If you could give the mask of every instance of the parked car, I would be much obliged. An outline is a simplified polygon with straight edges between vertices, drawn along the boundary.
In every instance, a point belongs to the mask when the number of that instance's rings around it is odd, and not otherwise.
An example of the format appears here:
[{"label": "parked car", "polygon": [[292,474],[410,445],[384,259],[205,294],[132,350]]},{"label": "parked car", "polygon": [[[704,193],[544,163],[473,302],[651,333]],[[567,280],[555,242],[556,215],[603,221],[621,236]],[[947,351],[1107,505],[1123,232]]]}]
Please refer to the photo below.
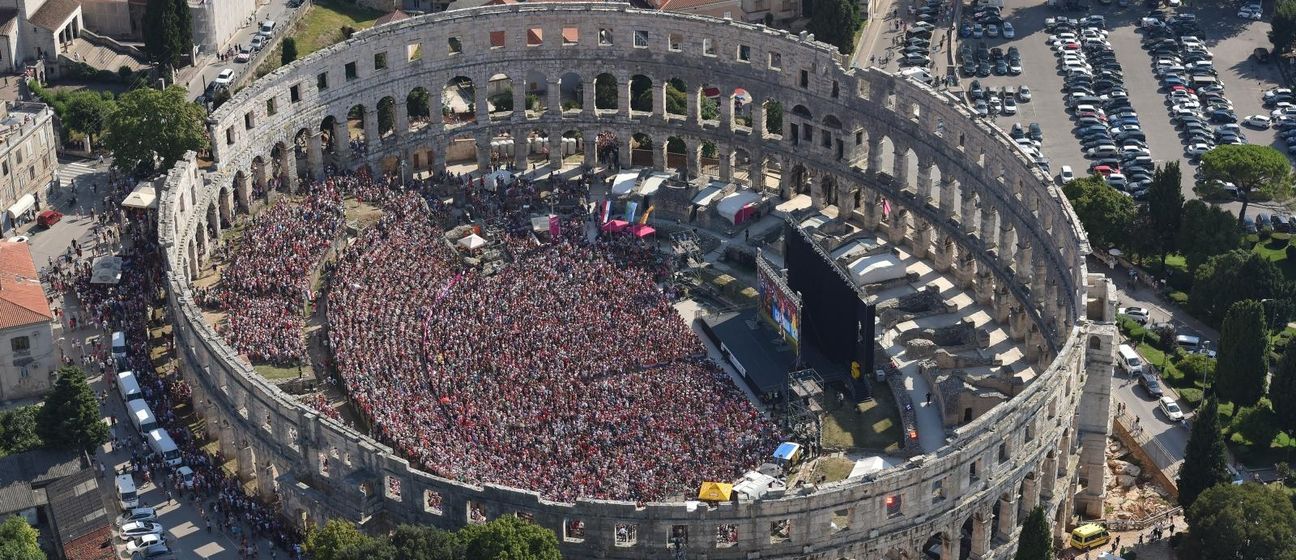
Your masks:
[{"label": "parked car", "polygon": [[156,522],[140,521],[132,521],[122,526],[119,537],[123,540],[135,539],[145,535],[153,534],[158,535],[162,534],[164,530],[162,526]]},{"label": "parked car", "polygon": [[1264,129],[1269,128],[1272,122],[1272,118],[1268,115],[1256,114],[1247,117],[1242,123],[1253,128]]},{"label": "parked car", "polygon": [[1139,376],[1139,383],[1151,397],[1159,399],[1164,396],[1164,392],[1157,378],[1154,374],[1146,372]]},{"label": "parked car", "polygon": [[1149,313],[1147,309],[1140,307],[1133,306],[1118,309],[1118,315],[1123,315],[1140,324],[1141,325],[1145,325],[1149,319]]},{"label": "parked car", "polygon": [[1165,413],[1169,420],[1176,422],[1184,420],[1184,414],[1173,398],[1168,396],[1162,396],[1159,400],[1159,408]]},{"label": "parked car", "polygon": [[220,85],[227,85],[232,83],[235,73],[233,69],[228,68],[221,71],[213,81],[213,83]]}]

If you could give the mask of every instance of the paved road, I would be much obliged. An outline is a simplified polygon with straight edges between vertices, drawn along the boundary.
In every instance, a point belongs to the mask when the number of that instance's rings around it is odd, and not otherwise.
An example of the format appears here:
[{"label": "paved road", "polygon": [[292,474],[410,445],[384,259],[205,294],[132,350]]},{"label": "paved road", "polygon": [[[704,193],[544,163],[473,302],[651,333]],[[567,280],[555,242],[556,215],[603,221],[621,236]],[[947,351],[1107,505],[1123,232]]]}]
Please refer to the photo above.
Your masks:
[{"label": "paved road", "polygon": [[[255,16],[251,17],[235,35],[231,42],[236,52],[239,45],[249,45],[261,22],[267,20],[283,22],[291,9],[287,5],[287,0],[271,0],[258,2],[258,8]],[[233,58],[223,62],[219,61],[213,56],[203,57],[205,67],[194,74],[187,84],[190,98],[195,98],[204,93],[207,84],[226,68],[233,68],[238,76],[256,69],[247,63],[236,63]],[[276,28],[276,40],[280,38],[286,28],[282,24]],[[307,9],[303,5],[300,9]]]}]

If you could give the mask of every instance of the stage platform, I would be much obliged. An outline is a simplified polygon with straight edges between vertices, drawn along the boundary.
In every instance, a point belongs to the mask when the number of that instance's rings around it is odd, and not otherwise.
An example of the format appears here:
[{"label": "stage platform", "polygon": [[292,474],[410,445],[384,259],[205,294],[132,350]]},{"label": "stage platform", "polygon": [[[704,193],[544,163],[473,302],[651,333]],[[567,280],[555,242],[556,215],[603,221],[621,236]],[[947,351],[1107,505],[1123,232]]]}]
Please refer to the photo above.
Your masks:
[{"label": "stage platform", "polygon": [[783,390],[787,381],[787,375],[795,366],[796,354],[793,348],[785,342],[777,331],[760,319],[756,308],[705,316],[700,320],[703,332],[740,374],[758,397],[775,397]]}]

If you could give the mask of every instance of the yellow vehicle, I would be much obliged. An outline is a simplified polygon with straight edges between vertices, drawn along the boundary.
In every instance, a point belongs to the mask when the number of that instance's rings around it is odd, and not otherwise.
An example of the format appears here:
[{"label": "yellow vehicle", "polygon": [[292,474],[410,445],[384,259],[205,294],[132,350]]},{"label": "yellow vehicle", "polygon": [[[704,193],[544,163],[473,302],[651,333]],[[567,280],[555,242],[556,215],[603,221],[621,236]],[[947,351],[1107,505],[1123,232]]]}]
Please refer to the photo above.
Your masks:
[{"label": "yellow vehicle", "polygon": [[1110,541],[1110,536],[1108,530],[1104,527],[1097,524],[1090,523],[1079,526],[1071,531],[1070,546],[1078,550],[1087,550],[1096,548],[1106,544]]}]

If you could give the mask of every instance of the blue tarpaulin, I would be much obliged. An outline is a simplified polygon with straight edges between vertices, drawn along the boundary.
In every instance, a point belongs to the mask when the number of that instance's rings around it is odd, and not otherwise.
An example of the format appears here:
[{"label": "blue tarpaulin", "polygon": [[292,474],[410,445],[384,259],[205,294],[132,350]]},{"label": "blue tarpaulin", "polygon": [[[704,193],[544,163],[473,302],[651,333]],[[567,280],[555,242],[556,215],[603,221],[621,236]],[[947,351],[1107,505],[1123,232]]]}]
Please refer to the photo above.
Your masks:
[{"label": "blue tarpaulin", "polygon": [[789,442],[784,442],[779,445],[774,452],[773,457],[778,460],[791,462],[796,460],[799,457],[801,445]]}]

